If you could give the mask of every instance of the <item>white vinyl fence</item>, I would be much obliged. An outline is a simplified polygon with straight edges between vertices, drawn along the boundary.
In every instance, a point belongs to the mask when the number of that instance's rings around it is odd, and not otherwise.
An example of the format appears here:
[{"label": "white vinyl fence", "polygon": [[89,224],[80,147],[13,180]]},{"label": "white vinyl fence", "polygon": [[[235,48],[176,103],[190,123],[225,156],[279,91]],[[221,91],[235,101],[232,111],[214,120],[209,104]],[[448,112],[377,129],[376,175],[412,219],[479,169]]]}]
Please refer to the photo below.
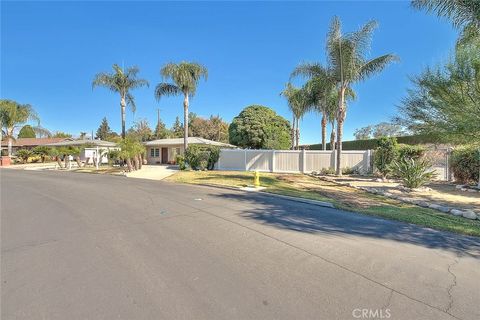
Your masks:
[{"label": "white vinyl fence", "polygon": [[[306,150],[262,150],[222,149],[220,153],[220,157],[216,167],[217,170],[236,171],[284,172],[287,173],[307,173],[324,169],[335,169],[336,160],[336,152],[328,151]],[[372,154],[371,150],[364,150],[358,151],[342,151],[342,159],[341,168],[351,168],[357,170],[361,173],[367,173],[371,171]]]}]

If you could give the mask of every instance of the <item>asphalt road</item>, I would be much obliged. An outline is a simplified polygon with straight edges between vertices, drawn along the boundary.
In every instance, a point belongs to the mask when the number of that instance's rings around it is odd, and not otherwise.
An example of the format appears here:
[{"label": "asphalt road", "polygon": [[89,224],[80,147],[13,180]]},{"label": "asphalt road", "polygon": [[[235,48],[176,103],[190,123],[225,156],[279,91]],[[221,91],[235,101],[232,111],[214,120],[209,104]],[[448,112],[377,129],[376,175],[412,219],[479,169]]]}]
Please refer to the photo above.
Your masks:
[{"label": "asphalt road", "polygon": [[75,173],[24,171],[1,169],[1,319],[8,319],[354,319],[480,319],[480,239],[450,234],[365,216],[257,194],[121,177]]}]

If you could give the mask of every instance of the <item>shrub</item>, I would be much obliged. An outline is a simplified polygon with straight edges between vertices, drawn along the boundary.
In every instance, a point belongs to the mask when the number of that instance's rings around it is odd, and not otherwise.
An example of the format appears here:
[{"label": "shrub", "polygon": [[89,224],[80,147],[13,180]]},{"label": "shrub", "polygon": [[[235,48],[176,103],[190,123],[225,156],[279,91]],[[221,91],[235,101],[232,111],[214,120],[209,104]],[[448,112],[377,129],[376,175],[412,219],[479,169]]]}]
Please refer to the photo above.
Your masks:
[{"label": "shrub", "polygon": [[190,145],[185,153],[184,161],[193,169],[196,170],[203,170],[207,169],[212,170],[215,164],[219,159],[220,149],[215,146],[210,146]]},{"label": "shrub", "polygon": [[425,148],[421,146],[417,146],[411,145],[402,144],[398,146],[398,155],[399,159],[412,159],[417,160],[421,158],[425,155]]},{"label": "shrub", "polygon": [[470,183],[475,183],[479,181],[480,161],[480,152],[478,147],[468,146],[464,146],[456,149],[452,152],[450,159],[450,167],[454,175],[455,180],[461,183],[467,184]]},{"label": "shrub", "polygon": [[177,165],[179,165],[180,170],[185,170],[186,168],[185,157],[182,155],[177,155],[176,157],[176,161]]},{"label": "shrub", "polygon": [[28,160],[33,154],[31,150],[25,149],[21,149],[16,152],[16,156],[20,159],[21,159],[22,163],[26,163]]},{"label": "shrub", "polygon": [[427,183],[433,179],[437,174],[431,171],[431,163],[424,159],[418,159],[416,160],[411,158],[405,157],[393,162],[392,167],[395,173],[402,181],[404,186],[410,188],[417,188]]},{"label": "shrub", "polygon": [[360,173],[358,169],[359,168],[355,168],[345,167],[346,168],[342,168],[342,174],[349,175],[355,174],[359,174]]},{"label": "shrub", "polygon": [[392,172],[392,166],[393,162],[397,159],[398,153],[398,147],[396,139],[392,137],[383,137],[378,140],[378,145],[374,153],[374,164],[378,171],[384,179]]},{"label": "shrub", "polygon": [[50,147],[46,146],[38,146],[32,149],[33,153],[41,158],[41,163],[45,162],[46,158],[52,154],[52,151]]},{"label": "shrub", "polygon": [[335,169],[331,168],[324,168],[319,172],[323,175],[332,175],[336,173]]}]

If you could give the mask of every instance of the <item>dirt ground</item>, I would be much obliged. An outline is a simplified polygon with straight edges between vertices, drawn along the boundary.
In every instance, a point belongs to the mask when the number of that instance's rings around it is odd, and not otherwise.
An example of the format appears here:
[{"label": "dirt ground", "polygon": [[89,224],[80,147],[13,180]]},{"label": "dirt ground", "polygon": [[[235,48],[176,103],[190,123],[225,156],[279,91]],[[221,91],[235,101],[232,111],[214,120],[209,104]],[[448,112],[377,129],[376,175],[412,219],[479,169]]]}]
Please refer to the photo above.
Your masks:
[{"label": "dirt ground", "polygon": [[346,186],[339,186],[338,184],[303,175],[278,175],[277,179],[285,181],[292,185],[292,186],[318,193],[329,198],[335,199],[349,206],[353,207],[368,208],[368,207],[385,205],[385,203],[394,204],[400,204],[397,200],[383,198],[381,202],[378,200],[378,196],[373,195],[361,190],[359,190]]},{"label": "dirt ground", "polygon": [[480,193],[476,192],[468,192],[459,190],[455,188],[455,185],[445,182],[435,181],[429,184],[430,191],[424,191],[420,192],[416,191],[409,192],[399,189],[400,183],[395,181],[389,182],[380,182],[375,180],[377,179],[372,177],[352,176],[346,176],[342,177],[328,177],[336,181],[346,183],[360,187],[371,187],[389,192],[394,194],[417,199],[430,201],[444,205],[466,209],[471,209],[477,212],[480,212]]}]

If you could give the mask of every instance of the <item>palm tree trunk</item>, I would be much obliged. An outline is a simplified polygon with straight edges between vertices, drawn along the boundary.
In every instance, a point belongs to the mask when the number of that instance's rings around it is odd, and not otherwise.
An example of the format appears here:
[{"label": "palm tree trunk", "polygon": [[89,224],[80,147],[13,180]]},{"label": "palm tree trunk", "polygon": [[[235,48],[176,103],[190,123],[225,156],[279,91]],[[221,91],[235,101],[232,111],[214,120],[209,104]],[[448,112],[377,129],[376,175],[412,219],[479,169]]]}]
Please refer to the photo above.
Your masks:
[{"label": "palm tree trunk", "polygon": [[56,158],[57,163],[59,167],[59,168],[63,168],[60,156],[57,155]]},{"label": "palm tree trunk", "polygon": [[342,146],[343,130],[343,126],[346,114],[345,104],[344,102],[345,88],[346,87],[342,86],[339,93],[339,101],[337,121],[337,158],[336,165],[337,163],[336,171],[336,175],[341,176],[342,174],[341,166]]},{"label": "palm tree trunk", "polygon": [[331,126],[332,124],[330,139],[330,149],[333,151],[335,151],[336,147],[335,146],[335,125],[333,121],[332,123]]},{"label": "palm tree trunk", "polygon": [[321,123],[322,145],[322,150],[326,150],[326,142],[327,118],[325,112],[323,112],[322,115]]},{"label": "palm tree trunk", "polygon": [[79,155],[75,156],[75,159],[78,166],[78,168],[79,168],[83,167],[81,165],[81,161],[79,156],[77,156]]},{"label": "palm tree trunk", "polygon": [[291,149],[294,150],[295,148],[295,140],[296,142],[295,138],[296,134],[295,127],[295,115],[293,115],[292,125],[291,136]]},{"label": "palm tree trunk", "polygon": [[135,170],[139,170],[139,162],[138,155],[135,155],[133,159],[134,161],[134,166]]},{"label": "palm tree trunk", "polygon": [[185,94],[184,97],[184,140],[184,150],[186,151],[188,147],[188,128],[189,104],[189,99],[188,94]]},{"label": "palm tree trunk", "polygon": [[9,157],[12,156],[12,146],[13,142],[12,142],[13,140],[11,135],[9,135],[8,138],[8,155]]},{"label": "palm tree trunk", "polygon": [[126,160],[127,167],[127,171],[130,172],[132,171],[132,165],[131,160],[132,159],[128,158]]},{"label": "palm tree trunk", "polygon": [[125,139],[126,135],[126,114],[126,100],[124,95],[122,95],[120,104],[121,106],[121,110],[122,128],[122,139]]},{"label": "palm tree trunk", "polygon": [[299,143],[300,133],[299,124],[299,120],[297,117],[296,122],[296,147],[298,151],[299,149]]}]

